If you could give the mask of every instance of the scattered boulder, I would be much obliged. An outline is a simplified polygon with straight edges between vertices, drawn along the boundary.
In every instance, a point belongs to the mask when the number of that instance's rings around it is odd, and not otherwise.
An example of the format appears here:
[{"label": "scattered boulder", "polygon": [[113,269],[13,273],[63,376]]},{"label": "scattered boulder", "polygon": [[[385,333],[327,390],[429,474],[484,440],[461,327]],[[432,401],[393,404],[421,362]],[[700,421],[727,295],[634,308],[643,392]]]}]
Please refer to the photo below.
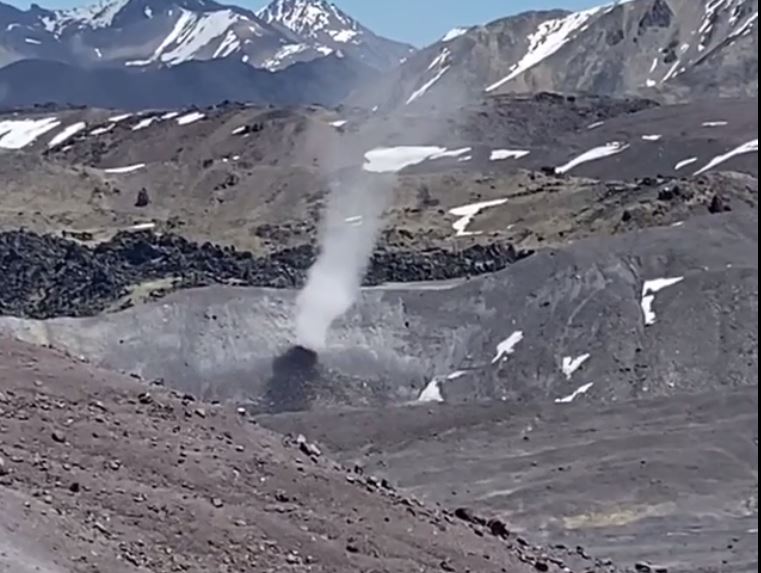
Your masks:
[{"label": "scattered boulder", "polygon": [[150,205],[150,198],[148,192],[146,188],[142,188],[138,193],[135,203],[135,207],[141,208]]},{"label": "scattered boulder", "polygon": [[476,515],[471,509],[467,508],[457,508],[454,513],[455,517],[461,520],[472,524],[479,525],[483,525],[487,522],[484,519]]},{"label": "scattered boulder", "polygon": [[296,442],[300,450],[306,455],[313,458],[319,458],[322,454],[321,450],[316,445],[308,442],[304,435],[299,435],[296,440]]},{"label": "scattered boulder", "polygon": [[719,214],[719,213],[731,211],[732,209],[728,202],[720,195],[716,194],[712,198],[708,206],[708,211],[712,214]]}]

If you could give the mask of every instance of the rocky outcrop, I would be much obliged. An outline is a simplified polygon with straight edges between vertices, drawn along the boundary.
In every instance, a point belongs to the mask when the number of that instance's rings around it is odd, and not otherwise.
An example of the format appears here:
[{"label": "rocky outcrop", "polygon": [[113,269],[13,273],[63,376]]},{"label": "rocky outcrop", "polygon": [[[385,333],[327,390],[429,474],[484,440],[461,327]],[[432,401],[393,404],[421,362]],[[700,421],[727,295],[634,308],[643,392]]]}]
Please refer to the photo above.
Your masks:
[{"label": "rocky outcrop", "polygon": [[[108,241],[92,247],[50,235],[39,235],[25,230],[0,233],[0,264],[6,271],[0,277],[0,314],[45,318],[57,316],[85,316],[98,313],[116,304],[117,308],[131,305],[129,299],[122,300],[133,288],[159,281],[162,287],[152,291],[154,297],[175,289],[220,284],[292,288],[300,286],[315,257],[315,250],[310,244],[284,250],[268,256],[258,257],[230,246],[220,246],[207,242],[200,245],[174,234],[157,235],[148,231],[121,232]],[[497,271],[530,253],[515,250],[510,244],[494,244],[487,246],[475,245],[457,252],[436,248],[423,251],[403,251],[380,248],[374,254],[365,279],[365,285],[457,278]]]}]

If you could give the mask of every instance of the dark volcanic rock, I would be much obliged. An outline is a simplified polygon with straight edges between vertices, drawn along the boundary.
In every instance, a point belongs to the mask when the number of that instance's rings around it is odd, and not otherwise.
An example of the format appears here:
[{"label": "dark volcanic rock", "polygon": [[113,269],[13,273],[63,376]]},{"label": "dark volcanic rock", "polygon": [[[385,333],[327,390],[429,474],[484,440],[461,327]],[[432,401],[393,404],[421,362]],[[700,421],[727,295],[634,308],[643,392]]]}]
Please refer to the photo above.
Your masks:
[{"label": "dark volcanic rock", "polygon": [[148,206],[150,202],[150,198],[148,192],[144,187],[138,193],[135,204],[136,207],[144,207]]},{"label": "dark volcanic rock", "polygon": [[[132,287],[160,280],[171,280],[171,289],[231,283],[279,288],[300,287],[316,255],[313,246],[304,245],[258,258],[249,253],[209,243],[197,244],[174,234],[156,235],[150,232],[121,232],[109,241],[92,248],[64,239],[22,231],[0,233],[0,264],[5,271],[0,278],[0,314],[47,318],[55,316],[86,316],[101,312],[128,295]],[[367,285],[455,278],[482,274],[501,269],[527,255],[508,245],[495,244],[488,246],[477,245],[455,253],[441,249],[433,249],[422,252],[379,250],[374,254],[365,279]]]}]

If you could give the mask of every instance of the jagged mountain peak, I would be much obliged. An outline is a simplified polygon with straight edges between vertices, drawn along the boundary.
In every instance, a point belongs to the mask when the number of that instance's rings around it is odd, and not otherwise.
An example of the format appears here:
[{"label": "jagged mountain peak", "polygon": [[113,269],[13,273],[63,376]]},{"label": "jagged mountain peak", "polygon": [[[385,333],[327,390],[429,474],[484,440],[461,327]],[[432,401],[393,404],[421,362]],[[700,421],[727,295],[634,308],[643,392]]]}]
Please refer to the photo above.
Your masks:
[{"label": "jagged mountain peak", "polygon": [[131,0],[101,0],[98,2],[83,6],[60,10],[52,12],[55,16],[54,20],[62,23],[77,22],[84,26],[88,26],[94,28],[100,28],[110,26],[117,14],[129,4]]},{"label": "jagged mountain peak", "polygon": [[350,55],[370,66],[381,69],[394,67],[402,59],[414,50],[411,46],[380,37],[344,12],[333,3],[326,0],[273,0],[269,5],[257,12],[257,16],[265,22],[336,52]]},{"label": "jagged mountain peak", "polygon": [[359,23],[342,11],[334,4],[325,0],[275,0],[256,14],[267,23],[280,25],[301,36],[315,38],[326,35],[337,41],[348,41],[356,35],[362,32],[363,28]]}]

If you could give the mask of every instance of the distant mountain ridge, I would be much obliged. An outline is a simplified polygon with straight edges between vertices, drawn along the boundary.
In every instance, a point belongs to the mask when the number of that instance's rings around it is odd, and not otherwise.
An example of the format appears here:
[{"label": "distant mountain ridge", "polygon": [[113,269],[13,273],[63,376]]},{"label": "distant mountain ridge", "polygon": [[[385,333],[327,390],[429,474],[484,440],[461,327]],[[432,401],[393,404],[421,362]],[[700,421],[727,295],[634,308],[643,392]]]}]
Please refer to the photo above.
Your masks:
[{"label": "distant mountain ridge", "polygon": [[227,59],[216,61],[189,61],[166,69],[126,70],[107,68],[84,68],[47,60],[24,60],[0,69],[0,101],[6,109],[21,108],[48,103],[122,109],[130,111],[216,105],[225,101],[232,101],[262,104],[335,106],[344,100],[352,86],[365,82],[370,69],[355,62],[331,55],[311,62],[298,62],[283,70],[271,72],[250,67],[237,60]]},{"label": "distant mountain ridge", "polygon": [[332,54],[354,58],[372,68],[383,69],[395,64],[412,50],[410,46],[379,37],[325,0],[276,0],[258,14],[237,6],[219,4],[213,0],[101,0],[98,4],[65,10],[48,10],[35,5],[25,11],[0,3],[0,66],[26,59],[49,59],[76,66],[99,67],[168,67],[191,61],[233,58],[254,67],[275,71],[299,61],[309,61]]},{"label": "distant mountain ridge", "polygon": [[0,2],[0,107],[13,107],[46,103],[135,108],[215,104],[224,99],[283,105],[317,103],[334,106],[373,73],[390,68],[413,51],[413,47],[382,38],[325,0],[276,0],[257,14],[247,9],[210,0],[101,0],[98,4],[65,10],[49,10],[34,4],[26,11]]},{"label": "distant mountain ridge", "polygon": [[399,67],[355,95],[351,101],[364,106],[391,109],[408,105],[456,106],[487,94],[549,91],[571,93],[586,92],[607,95],[639,95],[668,99],[688,99],[696,97],[757,95],[758,88],[758,0],[623,0],[580,12],[555,11],[529,12],[467,29],[455,29],[434,44],[412,55]]},{"label": "distant mountain ridge", "polygon": [[[170,91],[143,96],[131,90],[130,109],[149,101],[201,104],[218,95],[243,101],[278,104],[301,102],[334,104],[343,102],[368,109],[398,110],[410,105],[455,108],[485,96],[504,93],[588,93],[613,97],[636,96],[668,101],[721,97],[752,97],[758,94],[758,0],[620,0],[584,11],[530,11],[479,26],[451,29],[437,43],[420,50],[379,36],[326,0],[275,0],[258,12],[209,0],[108,0],[89,7],[50,11],[35,5],[25,11],[0,3],[0,107],[49,101],[56,103],[125,102],[113,86],[137,85]],[[38,62],[54,62],[70,68],[89,88],[53,85],[38,73],[46,67]],[[199,70],[202,82],[187,76],[187,69]],[[298,63],[299,67],[273,79],[267,73],[277,74]],[[173,87],[162,75],[187,83]],[[294,83],[290,89],[282,84],[286,78]],[[332,75],[316,78],[327,69]],[[88,90],[100,90],[97,99]],[[209,80],[223,85],[209,87]]]}]

